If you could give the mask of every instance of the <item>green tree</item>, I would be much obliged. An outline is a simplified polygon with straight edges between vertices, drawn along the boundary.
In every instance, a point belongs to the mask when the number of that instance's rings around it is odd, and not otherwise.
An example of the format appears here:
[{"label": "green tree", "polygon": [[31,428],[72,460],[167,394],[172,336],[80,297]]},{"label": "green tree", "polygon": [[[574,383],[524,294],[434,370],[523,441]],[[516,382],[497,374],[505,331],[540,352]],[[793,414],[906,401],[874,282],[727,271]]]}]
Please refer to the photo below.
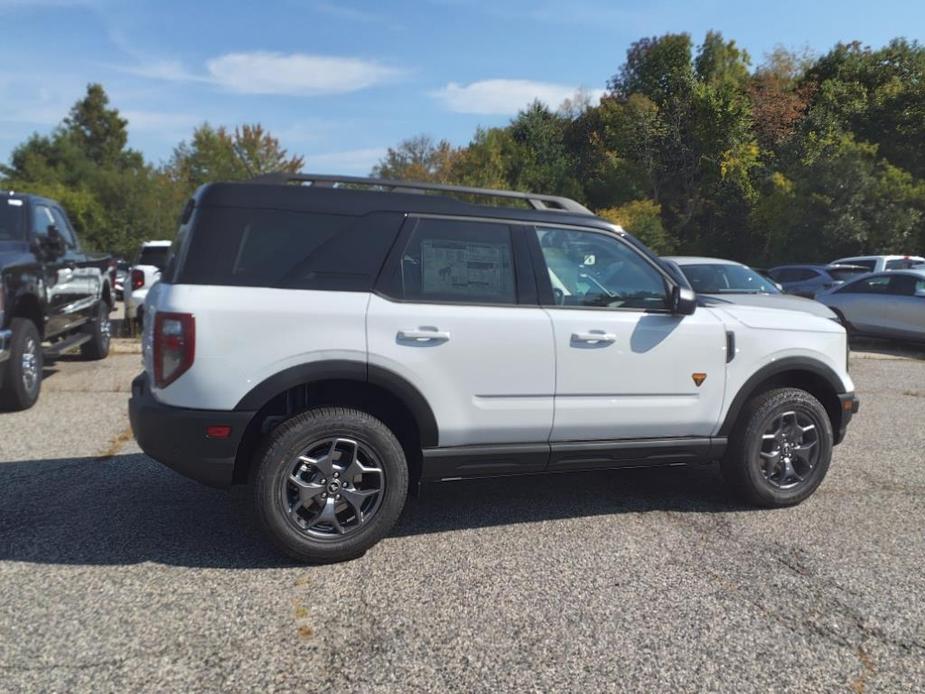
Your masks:
[{"label": "green tree", "polygon": [[378,178],[445,183],[451,182],[453,178],[452,168],[459,151],[446,140],[434,141],[429,135],[419,135],[402,141],[396,148],[389,148],[385,157],[373,168],[372,175]]}]

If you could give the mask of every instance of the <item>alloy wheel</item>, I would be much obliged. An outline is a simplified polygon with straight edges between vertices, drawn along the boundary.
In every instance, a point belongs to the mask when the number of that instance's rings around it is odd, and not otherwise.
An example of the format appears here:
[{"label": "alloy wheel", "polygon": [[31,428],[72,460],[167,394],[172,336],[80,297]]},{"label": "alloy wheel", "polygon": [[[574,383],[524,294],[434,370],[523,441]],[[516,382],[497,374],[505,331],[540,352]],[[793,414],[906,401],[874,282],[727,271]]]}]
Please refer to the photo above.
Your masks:
[{"label": "alloy wheel", "polygon": [[794,411],[787,411],[772,418],[763,434],[759,457],[760,468],[765,481],[772,486],[779,489],[792,489],[806,482],[815,468],[819,458],[820,450],[816,422],[806,413]]},{"label": "alloy wheel", "polygon": [[38,346],[35,340],[31,337],[26,340],[21,358],[21,376],[24,389],[30,394],[34,393],[38,385],[40,378],[39,367]]},{"label": "alloy wheel", "polygon": [[311,444],[289,465],[281,482],[280,502],[287,517],[301,532],[320,540],[335,540],[356,532],[367,524],[378,511],[383,498],[386,480],[384,470],[379,460],[369,447],[355,439],[338,437],[321,440]]}]

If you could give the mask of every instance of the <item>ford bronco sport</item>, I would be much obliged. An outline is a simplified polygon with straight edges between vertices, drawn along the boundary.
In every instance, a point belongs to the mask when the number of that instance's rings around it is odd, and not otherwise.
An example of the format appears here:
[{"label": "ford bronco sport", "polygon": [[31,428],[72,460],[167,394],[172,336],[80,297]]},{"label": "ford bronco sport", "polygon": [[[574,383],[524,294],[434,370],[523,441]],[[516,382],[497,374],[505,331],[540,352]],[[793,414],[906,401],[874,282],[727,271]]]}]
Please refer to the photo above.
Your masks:
[{"label": "ford bronco sport", "polygon": [[278,548],[300,561],[336,561],[357,556],[381,539],[397,521],[409,489],[425,480],[719,461],[726,479],[745,501],[770,508],[798,504],[818,487],[858,405],[848,371],[846,331],[834,320],[792,311],[741,305],[698,307],[693,291],[680,287],[641,243],[572,200],[544,195],[345,177],[279,174],[244,182],[204,185],[187,205],[163,275],[147,296],[143,340],[145,371],[133,381],[130,415],[135,437],[149,455],[195,480],[218,487],[251,482],[258,520]]}]

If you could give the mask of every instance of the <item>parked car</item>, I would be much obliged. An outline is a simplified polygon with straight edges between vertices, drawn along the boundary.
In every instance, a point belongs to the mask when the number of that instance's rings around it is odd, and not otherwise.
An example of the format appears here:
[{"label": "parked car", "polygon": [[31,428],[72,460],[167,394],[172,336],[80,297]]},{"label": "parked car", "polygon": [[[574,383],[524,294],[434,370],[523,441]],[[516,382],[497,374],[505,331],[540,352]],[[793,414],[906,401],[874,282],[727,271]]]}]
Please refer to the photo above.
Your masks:
[{"label": "parked car", "polygon": [[902,255],[873,255],[844,258],[833,261],[831,265],[851,265],[864,267],[869,272],[882,272],[887,270],[908,269],[916,265],[925,263],[925,258],[920,256]]},{"label": "parked car", "polygon": [[172,242],[164,240],[144,242],[140,247],[138,256],[129,273],[130,289],[125,295],[125,315],[128,320],[134,319],[142,320],[145,299],[150,288],[159,278],[165,266],[170,248]]},{"label": "parked car", "polygon": [[858,265],[817,265],[804,264],[778,266],[769,270],[769,276],[778,283],[784,292],[808,298],[814,298],[817,292],[837,286],[851,279],[871,271],[865,267]]},{"label": "parked car", "polygon": [[705,306],[714,306],[730,303],[805,312],[833,320],[837,317],[827,308],[818,302],[805,298],[783,294],[772,281],[762,276],[747,266],[730,260],[700,257],[676,256],[663,258],[663,260],[676,264]]},{"label": "parked car", "polygon": [[925,270],[897,270],[863,276],[842,286],[818,295],[818,299],[834,310],[849,332],[879,337],[921,341],[925,341]]},{"label": "parked car", "polygon": [[116,299],[121,302],[124,298],[124,287],[129,280],[131,267],[128,262],[121,258],[116,260],[115,267],[114,291]]},{"label": "parked car", "polygon": [[0,403],[6,409],[22,410],[33,406],[40,394],[44,362],[78,346],[84,359],[101,359],[108,355],[111,331],[109,317],[112,305],[112,291],[109,274],[109,257],[84,253],[63,208],[55,200],[28,194],[9,193],[0,197]]},{"label": "parked car", "polygon": [[[572,200],[546,195],[361,178],[279,174],[244,183],[211,184],[199,189],[185,211],[168,266],[147,296],[143,345],[144,373],[133,381],[129,412],[135,437],[148,455],[192,478],[219,487],[252,479],[257,520],[275,544],[297,560],[332,561],[359,556],[387,533],[400,515],[408,490],[422,481],[647,465],[722,461],[723,472],[744,500],[765,507],[789,506],[804,500],[817,488],[858,404],[847,367],[847,339],[842,325],[807,313],[795,322],[786,311],[730,304],[698,308],[694,293],[678,284],[644,245]],[[528,207],[498,207],[472,200],[514,201]]]}]

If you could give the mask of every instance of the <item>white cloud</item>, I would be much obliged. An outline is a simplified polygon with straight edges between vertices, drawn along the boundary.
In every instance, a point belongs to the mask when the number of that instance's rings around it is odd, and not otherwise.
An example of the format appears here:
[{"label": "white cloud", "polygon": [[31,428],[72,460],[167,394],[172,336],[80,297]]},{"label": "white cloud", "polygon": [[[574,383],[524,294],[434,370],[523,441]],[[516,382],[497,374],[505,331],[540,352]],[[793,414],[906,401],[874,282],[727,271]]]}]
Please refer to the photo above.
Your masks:
[{"label": "white cloud", "polygon": [[212,81],[235,92],[251,94],[271,94],[308,96],[352,92],[390,81],[401,75],[400,70],[362,59],[301,54],[284,54],[268,52],[251,52],[247,53],[229,53],[208,61],[207,68]]},{"label": "white cloud", "polygon": [[307,170],[330,174],[353,175],[367,176],[372,169],[387,153],[387,147],[373,148],[357,149],[319,154],[310,154],[306,156]]},{"label": "white cloud", "polygon": [[[536,99],[553,108],[557,108],[567,99],[573,98],[581,89],[576,86],[526,80],[504,79],[490,79],[463,85],[451,82],[441,89],[430,93],[432,96],[442,102],[449,110],[460,113],[488,115],[513,115]],[[591,90],[586,92],[594,104],[601,99],[604,90]]]},{"label": "white cloud", "polygon": [[206,119],[191,114],[138,110],[126,110],[119,113],[129,121],[129,129],[147,131],[161,131],[167,129],[191,129]]},{"label": "white cloud", "polygon": [[189,81],[207,81],[207,78],[195,75],[187,70],[180,61],[164,60],[150,62],[128,67],[114,66],[126,73],[148,78],[174,82]]}]

